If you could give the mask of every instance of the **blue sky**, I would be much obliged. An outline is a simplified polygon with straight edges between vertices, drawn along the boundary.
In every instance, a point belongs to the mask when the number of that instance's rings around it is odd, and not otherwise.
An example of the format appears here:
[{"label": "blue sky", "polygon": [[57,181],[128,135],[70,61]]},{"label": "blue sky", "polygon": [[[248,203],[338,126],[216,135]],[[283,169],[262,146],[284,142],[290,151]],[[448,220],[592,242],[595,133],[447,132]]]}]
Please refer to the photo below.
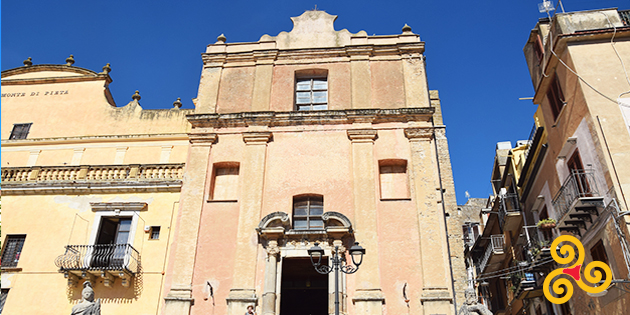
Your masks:
[{"label": "blue sky", "polygon": [[[142,108],[170,108],[177,97],[181,97],[185,108],[193,108],[191,99],[196,97],[202,63],[200,54],[223,33],[229,42],[257,41],[263,34],[275,35],[292,29],[291,18],[316,7],[338,17],[335,26],[337,30],[346,29],[354,33],[364,29],[370,35],[398,34],[406,22],[426,43],[429,87],[440,91],[454,173],[458,203],[466,203],[465,190],[473,197],[486,197],[491,193],[490,176],[496,142],[527,139],[533,123],[532,116],[536,107],[531,101],[518,101],[519,97],[532,97],[533,90],[522,51],[530,31],[544,14],[538,12],[538,4],[542,0],[428,1],[241,1],[160,1],[84,1],[3,0],[1,8],[1,70],[22,66],[23,59],[32,56],[34,64],[62,64],[70,54],[74,55],[76,66],[98,71],[107,63],[111,63],[113,83],[109,86],[119,107],[127,104],[135,90],[140,90]],[[566,12],[602,8],[630,9],[630,1],[584,0],[564,0]]]}]

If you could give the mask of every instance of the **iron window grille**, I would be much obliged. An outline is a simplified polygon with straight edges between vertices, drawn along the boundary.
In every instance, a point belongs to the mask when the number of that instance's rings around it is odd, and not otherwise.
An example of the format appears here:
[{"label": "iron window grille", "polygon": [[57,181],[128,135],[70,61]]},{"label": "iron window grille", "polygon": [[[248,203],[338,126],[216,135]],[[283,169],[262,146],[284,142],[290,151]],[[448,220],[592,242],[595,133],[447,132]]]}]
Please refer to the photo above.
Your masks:
[{"label": "iron window grille", "polygon": [[24,123],[20,124],[14,124],[12,131],[10,135],[9,140],[26,139],[30,129],[32,123]]},{"label": "iron window grille", "polygon": [[26,235],[8,235],[6,241],[2,255],[1,267],[5,268],[6,267],[16,267],[20,258],[21,253],[25,240]]}]

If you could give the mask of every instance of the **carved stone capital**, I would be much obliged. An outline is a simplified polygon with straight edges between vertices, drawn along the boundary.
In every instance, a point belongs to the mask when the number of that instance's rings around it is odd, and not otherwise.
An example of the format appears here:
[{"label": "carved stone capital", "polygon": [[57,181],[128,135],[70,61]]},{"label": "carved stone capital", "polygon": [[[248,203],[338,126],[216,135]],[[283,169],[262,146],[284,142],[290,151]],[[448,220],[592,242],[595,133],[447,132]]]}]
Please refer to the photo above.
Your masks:
[{"label": "carved stone capital", "polygon": [[377,139],[377,131],[373,129],[348,129],[347,132],[348,138],[353,142],[375,142],[373,141]]},{"label": "carved stone capital", "polygon": [[408,128],[404,129],[405,136],[411,141],[416,140],[423,140],[427,141],[432,140],[434,135],[433,128]]},{"label": "carved stone capital", "polygon": [[270,256],[275,256],[279,254],[280,253],[280,249],[278,246],[277,240],[270,240],[266,248],[267,254]]},{"label": "carved stone capital", "polygon": [[190,133],[189,135],[188,133],[189,140],[192,145],[201,144],[211,144],[209,145],[216,143],[218,137],[216,133]]},{"label": "carved stone capital", "polygon": [[272,133],[270,132],[244,132],[243,135],[243,140],[246,144],[250,145],[251,144],[264,144],[268,143],[271,139],[272,137]]}]

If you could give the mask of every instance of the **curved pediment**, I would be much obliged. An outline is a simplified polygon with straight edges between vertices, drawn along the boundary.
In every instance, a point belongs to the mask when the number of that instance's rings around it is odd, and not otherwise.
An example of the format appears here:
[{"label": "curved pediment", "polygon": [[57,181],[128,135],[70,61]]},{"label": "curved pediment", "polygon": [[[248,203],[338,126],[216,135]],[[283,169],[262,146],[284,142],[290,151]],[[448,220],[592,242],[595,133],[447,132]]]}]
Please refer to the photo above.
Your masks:
[{"label": "curved pediment", "polygon": [[92,78],[97,77],[100,75],[104,75],[91,70],[75,66],[65,65],[42,64],[40,65],[34,65],[4,70],[1,75],[3,81],[8,80],[40,79],[64,78],[71,77],[87,77]]},{"label": "curved pediment", "polygon": [[[345,29],[335,32],[334,23],[338,16],[329,14],[324,11],[314,10],[310,10],[297,17],[292,17],[294,28],[289,32],[281,32],[276,36],[262,35],[260,42],[276,41],[278,49],[306,48],[327,47],[341,47],[351,44],[352,33]],[[366,32],[362,31],[357,34],[367,36]]]}]

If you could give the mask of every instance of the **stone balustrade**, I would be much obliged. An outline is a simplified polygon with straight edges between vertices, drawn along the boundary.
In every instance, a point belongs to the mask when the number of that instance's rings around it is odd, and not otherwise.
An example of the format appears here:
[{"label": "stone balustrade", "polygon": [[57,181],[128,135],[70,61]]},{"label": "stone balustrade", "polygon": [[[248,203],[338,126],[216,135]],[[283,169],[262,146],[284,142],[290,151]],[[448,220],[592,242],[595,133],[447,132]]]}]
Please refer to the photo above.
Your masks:
[{"label": "stone balustrade", "polygon": [[184,171],[184,163],[177,164],[147,164],[125,165],[96,165],[74,166],[58,166],[10,167],[2,168],[2,183],[28,182],[53,181],[98,181],[155,180],[182,180]]}]

